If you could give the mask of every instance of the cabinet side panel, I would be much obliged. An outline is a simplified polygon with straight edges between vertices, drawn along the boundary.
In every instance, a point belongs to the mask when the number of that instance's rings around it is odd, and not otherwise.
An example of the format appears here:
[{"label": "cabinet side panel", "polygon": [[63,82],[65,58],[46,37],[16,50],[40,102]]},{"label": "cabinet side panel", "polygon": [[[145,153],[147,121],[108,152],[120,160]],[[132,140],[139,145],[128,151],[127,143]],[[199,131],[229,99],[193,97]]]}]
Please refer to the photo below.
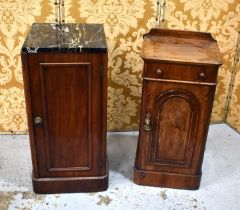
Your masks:
[{"label": "cabinet side panel", "polygon": [[28,123],[29,136],[30,140],[31,153],[33,169],[34,176],[37,177],[39,176],[38,171],[37,164],[38,166],[37,161],[36,145],[34,135],[34,127],[32,121],[32,117],[33,115],[32,110],[32,106],[31,99],[32,101],[30,90],[30,81],[29,83],[30,78],[28,64],[28,55],[25,53],[21,53],[21,57],[23,73],[24,89],[25,96],[26,108]]},{"label": "cabinet side panel", "polygon": [[75,170],[86,170],[91,169],[91,67],[90,63],[83,63],[81,64],[41,64],[41,81],[44,113],[44,117],[46,148],[48,167],[49,170]]}]

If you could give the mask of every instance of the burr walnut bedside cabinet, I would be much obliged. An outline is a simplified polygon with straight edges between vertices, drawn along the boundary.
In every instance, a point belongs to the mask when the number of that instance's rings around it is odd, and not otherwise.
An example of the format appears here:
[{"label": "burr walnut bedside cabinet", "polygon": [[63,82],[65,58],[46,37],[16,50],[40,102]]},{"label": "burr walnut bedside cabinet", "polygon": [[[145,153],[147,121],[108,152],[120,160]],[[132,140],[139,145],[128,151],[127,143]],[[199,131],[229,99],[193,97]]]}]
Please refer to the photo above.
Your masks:
[{"label": "burr walnut bedside cabinet", "polygon": [[209,33],[193,32],[173,30],[153,29],[149,33],[144,36],[142,52],[142,57],[144,61],[143,78],[143,86],[141,112],[140,132],[135,164],[134,177],[134,182],[141,185],[146,185],[185,189],[198,189],[199,187],[202,173],[201,169],[211,114],[217,81],[218,70],[222,62],[219,50],[216,42]]},{"label": "burr walnut bedside cabinet", "polygon": [[34,192],[40,193],[94,192],[106,190],[108,186],[108,171],[106,161],[106,152],[107,80],[107,48],[103,25],[93,24],[64,24],[58,27],[54,24],[47,24],[33,24],[31,29],[22,48],[22,56],[23,72],[25,92],[33,169],[32,178]]}]

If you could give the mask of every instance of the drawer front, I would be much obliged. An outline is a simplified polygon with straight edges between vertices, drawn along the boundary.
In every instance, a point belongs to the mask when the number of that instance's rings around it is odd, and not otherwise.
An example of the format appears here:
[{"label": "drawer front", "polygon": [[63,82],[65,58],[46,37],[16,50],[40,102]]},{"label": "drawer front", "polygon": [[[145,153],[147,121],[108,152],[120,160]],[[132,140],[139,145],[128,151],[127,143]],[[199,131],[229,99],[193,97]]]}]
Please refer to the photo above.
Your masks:
[{"label": "drawer front", "polygon": [[191,65],[175,64],[155,63],[146,63],[145,65],[143,77],[158,79],[173,80],[187,81],[198,82],[215,83],[217,80],[217,67],[205,66],[197,66]]}]

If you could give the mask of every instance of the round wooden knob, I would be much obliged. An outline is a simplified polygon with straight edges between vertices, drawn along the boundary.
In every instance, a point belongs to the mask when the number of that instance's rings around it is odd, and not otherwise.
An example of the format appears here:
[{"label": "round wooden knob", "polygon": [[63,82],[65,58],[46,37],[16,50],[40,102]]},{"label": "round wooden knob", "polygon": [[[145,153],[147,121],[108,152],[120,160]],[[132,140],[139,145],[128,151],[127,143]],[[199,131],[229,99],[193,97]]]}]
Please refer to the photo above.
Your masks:
[{"label": "round wooden knob", "polygon": [[199,75],[199,77],[201,80],[205,80],[206,78],[206,77],[205,73],[201,72]]},{"label": "round wooden knob", "polygon": [[158,75],[162,75],[163,73],[161,69],[157,69],[157,73]]}]

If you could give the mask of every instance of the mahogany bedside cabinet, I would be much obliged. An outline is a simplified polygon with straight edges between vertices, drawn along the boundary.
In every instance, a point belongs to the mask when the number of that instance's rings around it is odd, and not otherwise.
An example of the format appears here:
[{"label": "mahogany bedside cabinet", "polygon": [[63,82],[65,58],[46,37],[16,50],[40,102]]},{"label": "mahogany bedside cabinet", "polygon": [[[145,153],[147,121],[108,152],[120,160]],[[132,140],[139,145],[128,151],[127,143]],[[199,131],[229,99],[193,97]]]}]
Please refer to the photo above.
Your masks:
[{"label": "mahogany bedside cabinet", "polygon": [[142,57],[144,61],[143,80],[140,131],[136,157],[134,173],[134,182],[141,185],[159,186],[164,187],[186,189],[198,189],[200,185],[201,175],[201,169],[212,108],[213,104],[219,66],[222,64],[220,53],[216,42],[209,33],[158,29],[152,29],[149,33],[144,36],[142,52]]},{"label": "mahogany bedside cabinet", "polygon": [[106,161],[106,143],[107,89],[107,62],[108,58],[106,40],[103,25],[97,24],[65,24],[60,28],[53,24],[44,23],[42,24],[33,24],[31,29],[22,48],[22,59],[24,83],[30,140],[33,169],[32,178],[33,188],[36,193],[56,193],[105,191],[108,186],[108,171]]}]

